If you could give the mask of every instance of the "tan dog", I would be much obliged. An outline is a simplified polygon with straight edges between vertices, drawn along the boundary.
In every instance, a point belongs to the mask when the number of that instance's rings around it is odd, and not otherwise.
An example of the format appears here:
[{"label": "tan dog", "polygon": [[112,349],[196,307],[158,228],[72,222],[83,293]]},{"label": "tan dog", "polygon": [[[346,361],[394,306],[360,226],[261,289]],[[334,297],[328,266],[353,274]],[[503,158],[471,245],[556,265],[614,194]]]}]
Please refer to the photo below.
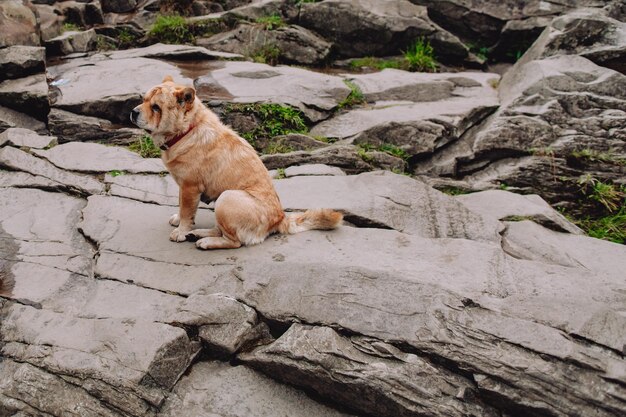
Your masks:
[{"label": "tan dog", "polygon": [[[329,230],[338,227],[342,220],[342,214],[328,209],[317,209],[295,214],[285,215],[267,170],[251,145],[222,123],[214,113],[204,106],[197,97],[193,88],[176,85],[168,75],[160,85],[154,87],[145,95],[143,103],[132,110],[130,117],[131,121],[151,134],[155,144],[163,149],[162,158],[167,168],[180,188],[179,195],[179,213],[170,217],[170,224],[177,227],[170,233],[170,240],[180,242],[187,240],[187,236],[198,238],[197,247],[204,249],[231,248],[261,243],[271,233],[293,233],[313,229]],[[192,230],[197,209],[201,196],[215,202],[216,228]]]}]

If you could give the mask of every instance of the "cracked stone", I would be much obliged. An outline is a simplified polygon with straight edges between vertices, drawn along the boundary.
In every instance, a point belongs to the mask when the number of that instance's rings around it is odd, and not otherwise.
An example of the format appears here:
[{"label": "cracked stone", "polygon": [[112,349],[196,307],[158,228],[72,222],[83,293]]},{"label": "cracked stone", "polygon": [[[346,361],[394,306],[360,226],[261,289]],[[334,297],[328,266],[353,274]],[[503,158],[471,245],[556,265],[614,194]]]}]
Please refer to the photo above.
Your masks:
[{"label": "cracked stone", "polygon": [[0,134],[0,146],[28,147],[28,148],[41,149],[52,146],[57,145],[57,138],[55,137],[40,135],[31,130],[22,128],[9,128]]}]

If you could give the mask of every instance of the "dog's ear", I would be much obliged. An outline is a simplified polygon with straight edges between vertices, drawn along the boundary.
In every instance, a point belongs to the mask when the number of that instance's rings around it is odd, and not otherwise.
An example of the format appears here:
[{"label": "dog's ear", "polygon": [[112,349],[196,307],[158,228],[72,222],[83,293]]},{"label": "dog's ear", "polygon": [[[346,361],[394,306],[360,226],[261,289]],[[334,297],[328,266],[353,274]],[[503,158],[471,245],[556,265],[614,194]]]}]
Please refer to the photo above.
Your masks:
[{"label": "dog's ear", "polygon": [[174,92],[178,104],[185,108],[185,110],[190,110],[193,105],[195,98],[195,89],[191,87],[186,87],[183,89],[179,89]]},{"label": "dog's ear", "polygon": [[174,81],[172,76],[170,75],[166,75],[168,76],[165,76],[162,82],[164,83],[167,82],[172,82]]}]

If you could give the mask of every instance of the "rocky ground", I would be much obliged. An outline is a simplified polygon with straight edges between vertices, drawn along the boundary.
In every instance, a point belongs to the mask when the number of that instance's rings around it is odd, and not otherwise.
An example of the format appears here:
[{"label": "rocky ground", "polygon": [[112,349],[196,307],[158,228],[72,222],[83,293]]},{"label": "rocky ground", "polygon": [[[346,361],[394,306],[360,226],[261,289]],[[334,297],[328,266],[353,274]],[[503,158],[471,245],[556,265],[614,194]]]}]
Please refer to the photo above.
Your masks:
[{"label": "rocky ground", "polygon": [[[622,1],[530,1],[328,0],[317,2],[280,0],[166,1],[106,0],[95,1],[13,0],[0,3],[0,352],[0,416],[560,416],[616,416],[626,413],[626,246],[586,236],[571,218],[611,219],[613,241],[625,236],[626,144],[626,7]],[[324,206],[344,212],[346,224],[336,231],[273,236],[261,245],[229,251],[199,252],[192,243],[170,243],[168,217],[177,210],[178,190],[146,137],[126,120],[144,92],[167,75],[195,87],[200,98],[253,144],[272,173],[283,205],[289,212]],[[432,44],[437,58],[437,73],[411,72],[402,65],[377,71],[379,63],[402,61],[401,54],[419,37]],[[181,33],[186,45],[159,44],[154,28],[160,14],[173,11],[188,15]],[[214,223],[212,206],[202,205],[196,222],[201,228]]]}]

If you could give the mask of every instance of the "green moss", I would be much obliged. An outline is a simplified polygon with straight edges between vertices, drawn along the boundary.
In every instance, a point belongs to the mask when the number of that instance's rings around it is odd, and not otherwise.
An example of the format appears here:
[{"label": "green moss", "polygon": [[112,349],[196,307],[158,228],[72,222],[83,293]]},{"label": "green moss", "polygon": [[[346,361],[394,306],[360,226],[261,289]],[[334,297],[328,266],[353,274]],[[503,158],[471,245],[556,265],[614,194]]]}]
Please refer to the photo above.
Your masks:
[{"label": "green moss", "polygon": [[67,22],[63,24],[62,28],[62,32],[73,31],[79,31],[83,29],[74,23]]},{"label": "green moss", "polygon": [[273,30],[282,27],[286,25],[281,16],[277,14],[271,14],[273,15],[257,18],[255,22],[261,25],[267,30]]},{"label": "green moss", "polygon": [[360,147],[357,148],[357,153],[358,155],[364,162],[371,163],[375,160],[374,159],[372,155],[370,155],[368,150],[364,148]]},{"label": "green moss", "polygon": [[148,36],[164,43],[174,44],[191,43],[194,41],[194,36],[185,18],[179,15],[174,14],[172,15],[159,15],[154,23],[148,32]]},{"label": "green moss", "polygon": [[282,179],[286,178],[285,168],[278,168],[277,170],[277,174],[275,178],[276,179]]},{"label": "green moss", "polygon": [[381,151],[400,158],[406,161],[412,156],[403,149],[395,145],[387,143],[384,143],[377,149]]},{"label": "green moss", "polygon": [[388,68],[402,69],[404,65],[403,61],[395,59],[384,59],[372,57],[365,57],[356,59],[350,61],[350,66],[355,69],[366,68],[374,68],[380,70]]},{"label": "green moss", "polygon": [[586,232],[589,236],[622,244],[626,244],[626,208],[623,204],[621,208],[617,213],[595,219],[588,218],[577,220],[573,222]]},{"label": "green moss", "polygon": [[403,54],[408,64],[408,68],[410,71],[425,72],[434,72],[437,70],[437,66],[434,54],[434,50],[430,43],[422,37],[416,40],[414,44],[410,46],[408,50]]},{"label": "green moss", "polygon": [[129,145],[128,149],[138,154],[144,158],[155,158],[160,157],[161,152],[159,148],[155,146],[151,137],[147,135],[144,135],[135,142]]},{"label": "green moss", "polygon": [[257,63],[267,64],[273,66],[278,64],[281,52],[279,48],[273,44],[269,43],[264,45],[257,49],[252,50],[247,53],[247,56]]},{"label": "green moss", "polygon": [[344,80],[344,82],[349,89],[350,87],[350,92],[348,96],[337,105],[340,109],[344,108],[351,107],[361,104],[365,104],[366,102],[363,94],[359,87],[353,82],[349,80]]},{"label": "green moss", "polygon": [[272,141],[263,151],[264,154],[275,154],[288,153],[294,151],[295,149],[291,146],[280,141]]},{"label": "green moss", "polygon": [[121,176],[126,174],[126,171],[117,170],[113,170],[109,172],[109,176],[110,175],[113,177]]},{"label": "green moss", "polygon": [[242,133],[242,137],[255,146],[256,140],[258,138],[270,139],[276,136],[283,135],[290,133],[307,133],[308,130],[303,113],[295,108],[278,104],[266,103],[257,103],[253,104],[231,104],[225,107],[225,113],[237,112],[254,116],[260,123],[253,130]]}]

